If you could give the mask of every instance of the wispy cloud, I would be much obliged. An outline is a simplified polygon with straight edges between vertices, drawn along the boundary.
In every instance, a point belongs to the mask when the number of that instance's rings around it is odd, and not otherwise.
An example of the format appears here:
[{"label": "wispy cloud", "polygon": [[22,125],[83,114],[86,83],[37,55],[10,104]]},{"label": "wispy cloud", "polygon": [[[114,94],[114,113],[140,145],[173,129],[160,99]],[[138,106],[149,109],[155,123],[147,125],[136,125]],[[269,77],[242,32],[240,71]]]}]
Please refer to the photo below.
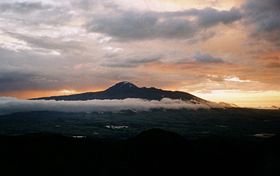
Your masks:
[{"label": "wispy cloud", "polygon": [[243,80],[238,77],[234,76],[226,76],[228,77],[224,78],[225,81],[234,82],[245,83],[249,83],[254,81],[248,80]]}]

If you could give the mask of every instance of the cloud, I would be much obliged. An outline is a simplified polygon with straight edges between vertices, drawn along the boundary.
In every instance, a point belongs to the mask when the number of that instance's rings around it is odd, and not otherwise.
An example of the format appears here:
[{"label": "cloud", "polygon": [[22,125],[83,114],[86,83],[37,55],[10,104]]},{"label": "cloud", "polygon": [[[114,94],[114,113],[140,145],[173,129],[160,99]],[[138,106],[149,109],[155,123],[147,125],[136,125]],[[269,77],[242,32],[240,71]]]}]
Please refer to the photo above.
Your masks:
[{"label": "cloud", "polygon": [[234,76],[228,76],[224,78],[224,81],[232,82],[245,83],[249,83],[254,81],[248,80],[243,80],[238,77]]},{"label": "cloud", "polygon": [[[8,72],[2,72],[1,70],[0,75],[0,91],[3,92],[13,90],[19,90],[26,89],[26,83],[29,84],[30,84],[29,78],[34,76],[34,75],[26,73]],[[30,85],[34,86],[33,84]],[[19,86],[20,85],[22,86]]]},{"label": "cloud", "polygon": [[194,55],[194,59],[198,62],[205,63],[222,63],[224,62],[221,58],[210,56],[212,55],[198,53]]},{"label": "cloud", "polygon": [[[26,1],[11,1],[9,2],[0,2],[0,23],[5,22],[7,26],[3,29],[8,30],[9,25],[15,25],[13,24],[19,25],[24,28],[22,30],[32,26],[34,28],[35,28],[43,24],[48,25],[61,25],[67,22],[73,18],[74,14],[70,13],[71,10],[67,3],[51,3],[51,1],[41,1],[43,2],[35,1],[30,2]],[[12,30],[19,30],[18,28]]]},{"label": "cloud", "polygon": [[278,0],[265,0],[267,1],[259,0],[247,0],[245,4],[242,7],[245,24],[251,27],[251,35],[255,37],[260,39],[264,39],[273,43],[274,43],[279,46],[280,44],[280,17],[279,19],[280,13],[280,1]]},{"label": "cloud", "polygon": [[52,8],[52,6],[51,5],[43,4],[40,2],[15,2],[11,3],[0,3],[0,9],[1,13],[13,12],[14,13],[30,13],[37,10],[44,10]]},{"label": "cloud", "polygon": [[185,39],[192,38],[194,34],[199,32],[204,29],[207,29],[220,24],[230,24],[240,19],[242,14],[236,9],[232,9],[228,11],[219,11],[215,9],[211,8],[206,8],[201,10],[195,9],[191,9],[183,11],[171,12],[155,12],[149,11],[149,12],[122,10],[115,10],[112,14],[108,15],[97,15],[93,16],[92,20],[88,22],[86,26],[89,31],[94,32],[101,33],[121,39],[126,40],[140,40],[161,38],[166,39]]},{"label": "cloud", "polygon": [[274,63],[270,63],[266,65],[267,68],[276,69],[280,69],[280,63],[276,62],[272,62]]},{"label": "cloud", "polygon": [[[160,101],[155,100],[151,101],[140,99],[135,99],[113,100],[99,100],[77,101],[70,101],[36,100],[21,100],[13,98],[5,97],[0,97],[0,114],[8,114],[18,112],[43,111],[71,112],[101,112],[99,111],[115,112],[123,110],[127,110],[146,111],[153,109],[209,109],[211,105],[203,104],[197,104],[190,102],[179,100],[174,100],[165,98]],[[210,104],[214,106],[219,107],[219,105],[215,104]]]},{"label": "cloud", "polygon": [[106,60],[106,63],[103,63],[102,66],[111,67],[129,68],[137,67],[141,65],[155,62],[160,61],[161,57],[160,55],[150,55],[152,56],[146,55],[148,56],[133,56],[131,57],[127,56],[124,58],[118,58],[114,57],[109,60]]},{"label": "cloud", "polygon": [[9,70],[5,71],[0,71],[0,92],[18,91],[27,90],[44,90],[48,89],[50,90],[56,87],[62,86],[60,82],[52,80],[51,76],[48,76],[41,73],[32,72],[28,71],[17,70],[11,71],[13,70]]},{"label": "cloud", "polygon": [[196,9],[188,10],[190,11],[185,11],[186,16],[187,14],[197,17],[197,21],[199,25],[200,26],[205,28],[214,26],[220,24],[220,23],[225,24],[230,24],[242,18],[240,11],[238,9],[234,8],[231,9],[227,11],[225,10],[219,11],[215,9],[211,8],[207,8],[200,10]]}]

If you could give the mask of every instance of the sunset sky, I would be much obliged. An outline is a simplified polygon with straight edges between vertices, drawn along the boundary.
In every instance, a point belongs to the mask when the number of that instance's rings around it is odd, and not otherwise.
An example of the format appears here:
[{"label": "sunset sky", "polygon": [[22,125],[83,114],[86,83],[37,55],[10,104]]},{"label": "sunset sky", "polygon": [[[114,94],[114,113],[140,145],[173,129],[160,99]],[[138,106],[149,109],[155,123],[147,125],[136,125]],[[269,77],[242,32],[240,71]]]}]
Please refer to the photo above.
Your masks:
[{"label": "sunset sky", "polygon": [[53,95],[61,95],[72,94],[81,92],[102,90],[120,81],[131,81],[139,86],[156,87],[164,89],[185,91],[212,101],[234,103],[240,106],[253,107],[269,107],[273,105],[280,107],[280,0],[274,0],[109,0],[0,0],[0,96],[8,96],[20,98],[28,98]]}]

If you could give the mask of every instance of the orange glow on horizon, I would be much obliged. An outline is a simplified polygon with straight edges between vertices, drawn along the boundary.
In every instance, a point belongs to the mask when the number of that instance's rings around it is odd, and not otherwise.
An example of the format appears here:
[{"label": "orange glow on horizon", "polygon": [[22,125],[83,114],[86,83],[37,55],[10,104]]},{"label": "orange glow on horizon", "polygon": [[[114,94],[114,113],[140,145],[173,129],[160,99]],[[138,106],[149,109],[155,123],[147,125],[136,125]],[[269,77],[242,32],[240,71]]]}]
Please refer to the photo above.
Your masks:
[{"label": "orange glow on horizon", "polygon": [[[215,90],[206,93],[200,92],[188,92],[194,95],[207,100],[215,102],[222,102],[235,104],[240,107],[269,108],[273,106],[280,107],[280,91],[251,91],[231,90]],[[55,96],[64,95],[68,95],[81,93],[88,92],[95,92],[104,90],[106,88],[98,90],[72,90],[62,89],[64,90],[36,91],[10,92],[5,94],[1,94],[1,96],[5,96],[14,97],[21,99],[27,99],[41,97]],[[187,92],[189,91],[182,90],[176,87],[172,86],[167,86],[167,87],[162,88],[166,90],[181,91]]]},{"label": "orange glow on horizon", "polygon": [[14,92],[10,92],[2,93],[0,96],[9,97],[15,97],[21,99],[28,99],[41,97],[58,96],[69,95],[73,94],[77,94],[87,92],[95,92],[100,91],[99,89],[93,90],[81,90],[64,89],[60,90],[32,90],[24,91]]},{"label": "orange glow on horizon", "polygon": [[280,91],[250,91],[230,90],[217,90],[207,93],[203,93],[193,92],[193,94],[200,97],[211,101],[218,102],[222,102],[231,103],[235,104],[240,107],[244,107],[265,108],[270,108],[274,106],[280,107]]}]

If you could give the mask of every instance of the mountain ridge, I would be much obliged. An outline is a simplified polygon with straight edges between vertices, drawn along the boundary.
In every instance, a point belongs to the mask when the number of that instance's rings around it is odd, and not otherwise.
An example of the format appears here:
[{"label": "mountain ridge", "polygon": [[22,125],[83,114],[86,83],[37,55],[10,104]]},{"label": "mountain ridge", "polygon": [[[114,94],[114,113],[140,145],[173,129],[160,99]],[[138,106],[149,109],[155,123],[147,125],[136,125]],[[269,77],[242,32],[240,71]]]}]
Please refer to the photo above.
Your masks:
[{"label": "mountain ridge", "polygon": [[42,100],[73,101],[83,101],[97,99],[103,100],[106,99],[118,99],[135,98],[139,98],[149,100],[160,100],[164,98],[177,99],[179,99],[185,101],[189,101],[193,100],[194,102],[207,103],[208,101],[193,95],[189,93],[180,91],[176,91],[164,90],[152,87],[149,88],[145,87],[139,87],[132,83],[125,81],[121,82],[119,82],[103,91],[93,92],[87,92],[78,94],[68,95],[56,96],[44,97],[34,98],[30,100]]}]

